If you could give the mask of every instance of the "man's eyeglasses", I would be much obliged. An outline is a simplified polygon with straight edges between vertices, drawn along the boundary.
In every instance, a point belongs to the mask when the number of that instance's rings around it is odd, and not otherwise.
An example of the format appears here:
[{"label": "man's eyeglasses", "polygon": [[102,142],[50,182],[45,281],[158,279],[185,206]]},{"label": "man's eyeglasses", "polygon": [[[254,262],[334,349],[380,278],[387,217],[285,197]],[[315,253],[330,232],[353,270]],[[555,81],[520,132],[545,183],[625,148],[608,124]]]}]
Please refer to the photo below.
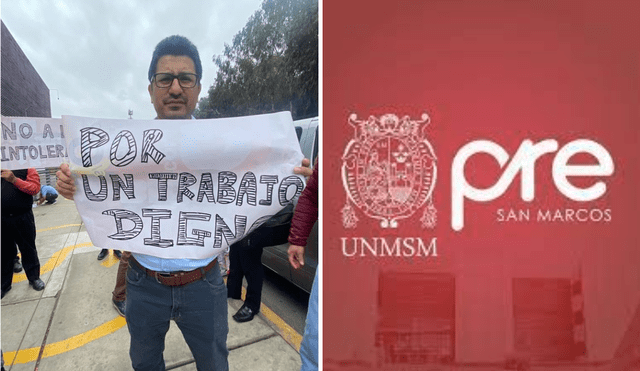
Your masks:
[{"label": "man's eyeglasses", "polygon": [[178,79],[179,85],[183,88],[192,88],[196,86],[197,82],[197,75],[192,73],[181,73],[177,75],[172,74],[168,73],[158,73],[154,75],[155,85],[159,88],[167,88],[171,86],[174,79]]}]

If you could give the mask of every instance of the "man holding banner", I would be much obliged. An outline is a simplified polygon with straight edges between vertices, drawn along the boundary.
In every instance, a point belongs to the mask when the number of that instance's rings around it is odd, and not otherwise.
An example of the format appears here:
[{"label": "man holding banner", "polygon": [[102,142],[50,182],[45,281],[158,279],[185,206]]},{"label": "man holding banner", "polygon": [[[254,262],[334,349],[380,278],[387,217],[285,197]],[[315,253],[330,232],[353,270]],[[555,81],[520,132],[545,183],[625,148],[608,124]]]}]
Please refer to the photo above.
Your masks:
[{"label": "man holding banner", "polygon": [[[220,179],[227,179],[237,176],[230,171],[220,171],[218,185],[230,191],[218,191],[218,200],[214,199],[212,173],[202,173],[198,199],[187,205],[182,201],[190,201],[196,195],[187,188],[198,178],[187,171],[179,172],[166,164],[178,163],[187,169],[199,169],[203,166],[226,166],[231,160],[203,158],[201,152],[192,148],[225,147],[225,143],[212,143],[216,138],[215,130],[194,125],[192,132],[198,133],[197,137],[186,137],[180,126],[158,122],[157,126],[168,132],[167,150],[185,151],[179,144],[188,146],[189,152],[180,156],[166,155],[172,161],[158,167],[164,157],[154,156],[154,143],[162,138],[162,131],[145,130],[142,157],[149,155],[156,164],[145,165],[145,169],[160,169],[148,175],[158,186],[152,198],[149,190],[138,191],[151,203],[140,211],[142,216],[152,220],[150,238],[144,238],[144,251],[152,251],[153,255],[132,251],[126,276],[126,302],[125,315],[131,338],[130,355],[134,370],[165,370],[163,355],[165,337],[172,319],[176,322],[193,354],[198,370],[228,370],[228,350],[226,344],[228,330],[227,315],[227,294],[214,251],[200,249],[188,250],[183,246],[196,244],[207,238],[214,238],[213,247],[220,252],[222,239],[238,239],[251,230],[242,215],[236,215],[235,236],[227,229],[219,229],[217,224],[226,224],[215,210],[215,233],[205,230],[187,229],[187,219],[194,223],[209,221],[211,216],[202,212],[165,210],[160,207],[167,204],[167,184],[179,184],[177,202],[182,207],[198,207],[210,204],[218,208],[243,204],[243,197],[229,201],[230,192],[236,192],[228,183],[220,183]],[[197,49],[189,40],[181,36],[171,36],[162,40],[155,48],[148,74],[150,83],[148,90],[159,120],[191,120],[201,88],[202,67]],[[134,212],[122,209],[122,204],[114,203],[117,207],[101,213],[115,217],[118,233],[105,237],[108,233],[98,235],[113,248],[127,249],[126,243],[137,236],[143,228],[141,218]],[[132,162],[135,155],[127,159],[112,149],[110,166],[107,159],[104,165],[90,163],[90,152],[82,152],[83,171],[109,172]],[[90,179],[82,174],[82,181],[77,180],[88,200],[76,199],[76,205],[104,205],[96,202],[110,202],[106,196],[106,177],[102,175],[99,193],[92,193]],[[69,166],[63,164],[57,174],[59,194],[73,200],[77,187]],[[124,173],[125,181],[112,173],[113,184],[123,190],[129,199],[133,199],[133,175]],[[277,178],[266,175],[260,177],[260,182],[272,190]],[[294,168],[294,174],[309,175],[308,160],[303,160],[303,166]],[[83,128],[88,133],[82,140],[106,131],[92,126]],[[160,227],[161,222],[165,227],[179,213],[179,224],[172,230]],[[259,166],[263,156],[246,159],[244,165]],[[244,175],[237,193],[246,192],[242,185],[256,184],[255,178],[246,182]],[[135,221],[135,228],[124,230],[122,219]],[[122,136],[134,141],[136,129],[130,128]],[[102,223],[89,219],[82,219],[93,228],[99,229]],[[160,233],[178,237],[175,246],[173,240],[160,238]],[[117,150],[123,130],[116,137],[113,145]],[[257,205],[255,197],[247,196],[247,204]],[[254,141],[242,148],[250,154]],[[260,200],[259,206],[272,205],[270,200]],[[156,134],[155,141],[147,140],[149,131]],[[93,141],[94,147],[107,143]],[[187,237],[187,233],[195,234],[197,238]],[[252,128],[238,128],[250,132]]]}]

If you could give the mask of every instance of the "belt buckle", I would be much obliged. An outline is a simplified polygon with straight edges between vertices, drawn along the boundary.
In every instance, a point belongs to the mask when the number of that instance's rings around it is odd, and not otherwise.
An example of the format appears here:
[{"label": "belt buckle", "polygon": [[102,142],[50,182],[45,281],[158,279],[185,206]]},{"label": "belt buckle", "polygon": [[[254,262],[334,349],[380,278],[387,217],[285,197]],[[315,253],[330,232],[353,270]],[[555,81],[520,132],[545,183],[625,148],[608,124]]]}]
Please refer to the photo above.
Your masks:
[{"label": "belt buckle", "polygon": [[155,278],[157,282],[164,285],[164,283],[159,280],[159,277],[167,278],[171,277],[171,273],[167,273],[155,272],[154,278]]}]

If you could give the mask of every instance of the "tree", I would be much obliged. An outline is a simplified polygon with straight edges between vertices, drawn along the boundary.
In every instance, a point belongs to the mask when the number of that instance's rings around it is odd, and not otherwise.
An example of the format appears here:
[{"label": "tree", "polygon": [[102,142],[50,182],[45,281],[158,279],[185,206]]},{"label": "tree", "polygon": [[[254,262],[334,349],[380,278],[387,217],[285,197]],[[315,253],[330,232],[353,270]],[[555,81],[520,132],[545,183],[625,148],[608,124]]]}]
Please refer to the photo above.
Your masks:
[{"label": "tree", "polygon": [[318,0],[265,0],[240,32],[235,35],[231,45],[225,44],[224,54],[212,57],[218,69],[214,83],[210,88],[207,96],[201,99],[195,114],[199,118],[231,117],[275,112],[284,110],[291,111],[294,119],[318,116]]}]

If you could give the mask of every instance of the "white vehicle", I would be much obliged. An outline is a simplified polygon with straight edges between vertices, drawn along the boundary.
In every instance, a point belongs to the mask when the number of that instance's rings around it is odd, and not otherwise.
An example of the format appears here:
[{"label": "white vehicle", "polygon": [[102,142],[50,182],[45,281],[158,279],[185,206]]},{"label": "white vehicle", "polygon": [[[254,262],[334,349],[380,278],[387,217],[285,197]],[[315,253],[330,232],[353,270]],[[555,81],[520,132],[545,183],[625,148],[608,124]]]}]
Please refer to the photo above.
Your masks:
[{"label": "white vehicle", "polygon": [[[264,224],[260,229],[267,228],[265,235],[268,245],[264,247],[262,258],[263,265],[307,292],[311,291],[316,269],[318,264],[318,227],[316,222],[310,235],[305,250],[305,265],[298,269],[293,269],[289,263],[287,251],[289,246],[287,240],[294,207],[292,205]],[[305,157],[310,159],[313,166],[318,155],[319,122],[318,117],[294,121],[295,128],[302,151]]]}]

